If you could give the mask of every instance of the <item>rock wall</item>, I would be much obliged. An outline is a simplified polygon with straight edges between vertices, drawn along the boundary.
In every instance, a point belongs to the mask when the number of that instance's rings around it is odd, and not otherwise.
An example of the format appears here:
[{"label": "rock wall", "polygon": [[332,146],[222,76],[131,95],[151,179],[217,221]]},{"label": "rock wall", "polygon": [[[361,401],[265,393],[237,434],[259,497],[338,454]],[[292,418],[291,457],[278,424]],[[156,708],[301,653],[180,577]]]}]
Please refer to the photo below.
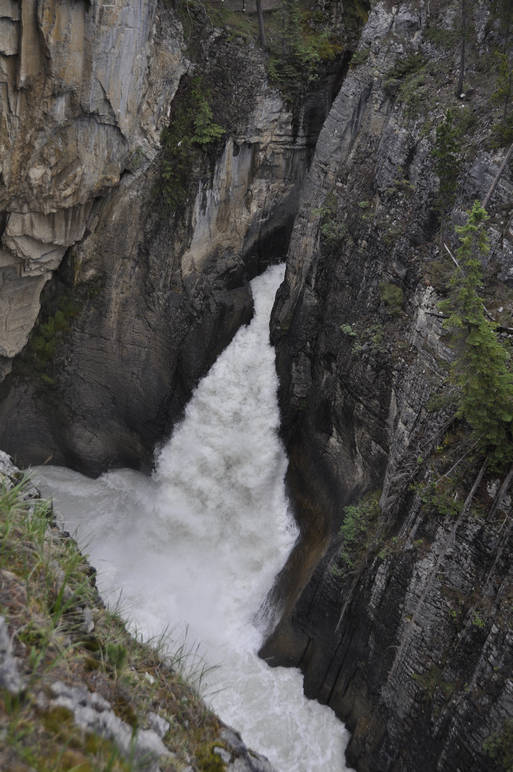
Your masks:
[{"label": "rock wall", "polygon": [[[40,2],[9,4],[4,58],[2,209],[4,226],[0,262],[0,352],[4,381],[0,389],[0,444],[24,465],[50,459],[95,474],[114,464],[149,468],[155,444],[168,435],[196,383],[252,311],[248,279],[286,251],[301,182],[337,76],[336,66],[292,115],[279,93],[268,85],[263,55],[254,41],[243,40],[211,26],[198,9],[186,43],[181,22],[171,4],[149,0],[142,2]],[[186,204],[181,210],[168,206],[162,192],[166,148],[161,143],[162,130],[177,120],[176,96],[182,83],[201,79],[225,137],[193,158],[185,192]]]},{"label": "rock wall", "polygon": [[[451,263],[445,264],[441,238],[457,248],[454,226],[476,198],[484,199],[507,148],[491,148],[490,129],[499,118],[490,99],[490,73],[482,62],[497,44],[497,28],[486,4],[475,4],[470,15],[466,81],[471,94],[456,101],[458,9],[454,3],[379,3],[374,4],[351,68],[322,128],[292,234],[286,275],[273,313],[272,336],[277,346],[284,437],[290,457],[289,488],[305,538],[284,571],[276,591],[285,603],[286,614],[261,652],[272,663],[302,667],[306,693],[330,704],[353,730],[347,761],[359,770],[499,770],[510,764],[513,707],[511,671],[512,513],[510,496],[498,497],[499,479],[488,471],[480,481],[471,504],[463,505],[481,466],[448,398],[447,372],[451,357],[437,304],[446,292]],[[510,273],[513,235],[503,214],[511,200],[512,170],[507,168],[490,204],[491,257],[487,266],[487,297],[509,322],[513,309]],[[441,235],[435,148],[437,129],[450,107],[462,122],[460,163],[454,207]],[[443,496],[428,487],[446,477]]]},{"label": "rock wall", "polygon": [[71,2],[10,0],[2,4],[1,51],[2,124],[0,142],[2,162],[1,206],[3,211],[2,260],[2,335],[0,353],[10,359],[23,348],[38,314],[40,291],[60,264],[67,249],[81,240],[90,222],[94,201],[119,184],[130,154],[138,147],[147,159],[155,156],[159,147],[159,135],[176,88],[187,65],[179,26],[175,24],[172,35],[157,37],[158,14],[155,0],[90,4],[84,0]]},{"label": "rock wall", "polygon": [[[262,652],[271,662],[302,666],[307,693],[330,703],[353,731],[348,760],[360,770],[507,769],[513,714],[511,671],[512,522],[510,496],[490,470],[479,479],[469,506],[464,503],[481,466],[446,394],[446,376],[451,357],[438,307],[449,277],[442,240],[457,248],[454,227],[475,198],[483,199],[505,155],[505,146],[497,138],[501,107],[497,104],[494,50],[504,46],[505,31],[494,16],[501,4],[473,3],[466,19],[466,90],[455,98],[461,38],[460,5],[456,0],[374,2],[346,77],[347,57],[341,56],[292,111],[268,80],[264,55],[252,41],[217,27],[198,3],[180,18],[180,4],[154,0],[106,3],[101,0],[0,0],[1,99],[0,404],[0,444],[24,465],[51,460],[95,474],[115,464],[149,468],[155,445],[170,432],[194,386],[252,310],[248,279],[288,250],[287,273],[273,314],[272,335],[277,348],[284,439],[291,459],[287,483],[304,536],[275,587],[286,613]],[[492,248],[486,267],[486,304],[504,326],[513,327],[512,170],[508,165],[489,205]],[[222,136],[187,159],[188,175],[180,206],[169,206],[165,187],[181,157],[175,145],[170,163],[164,130],[179,123],[181,101],[199,81]],[[448,212],[440,212],[435,144],[449,107],[459,132],[457,186]],[[337,15],[343,4],[323,3],[316,10]],[[354,3],[362,22],[367,4]],[[442,493],[432,484],[447,479]]]}]

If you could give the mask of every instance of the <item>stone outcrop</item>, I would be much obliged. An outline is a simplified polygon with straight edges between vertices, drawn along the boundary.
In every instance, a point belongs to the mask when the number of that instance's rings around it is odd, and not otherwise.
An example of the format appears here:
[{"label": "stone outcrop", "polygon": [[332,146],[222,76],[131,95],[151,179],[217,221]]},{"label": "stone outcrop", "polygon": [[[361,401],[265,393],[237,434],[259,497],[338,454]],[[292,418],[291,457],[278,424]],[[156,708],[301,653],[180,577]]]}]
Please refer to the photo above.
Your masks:
[{"label": "stone outcrop", "polygon": [[24,682],[19,672],[17,660],[12,651],[12,643],[9,636],[9,632],[4,617],[0,616],[0,687],[5,689],[12,694],[17,695],[24,687]]},{"label": "stone outcrop", "polygon": [[154,33],[159,20],[156,0],[91,4],[83,0],[71,3],[29,0],[22,3],[11,0],[2,4],[0,36],[1,108],[0,152],[2,159],[2,184],[0,192],[3,221],[0,298],[2,325],[0,354],[10,359],[24,347],[38,314],[40,291],[60,264],[66,250],[81,240],[89,224],[94,201],[118,184],[129,157],[137,149],[148,163],[158,152],[160,131],[167,120],[169,106],[186,66],[179,26],[174,24],[173,35],[159,36]]}]

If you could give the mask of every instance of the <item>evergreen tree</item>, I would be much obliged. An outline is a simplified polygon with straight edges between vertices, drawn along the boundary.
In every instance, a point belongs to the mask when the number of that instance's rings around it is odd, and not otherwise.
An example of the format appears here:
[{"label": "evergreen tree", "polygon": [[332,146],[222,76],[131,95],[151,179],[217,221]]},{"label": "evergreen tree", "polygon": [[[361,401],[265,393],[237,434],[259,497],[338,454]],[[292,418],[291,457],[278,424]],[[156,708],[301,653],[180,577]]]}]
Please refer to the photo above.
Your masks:
[{"label": "evergreen tree", "polygon": [[511,63],[513,56],[511,52],[506,53],[496,52],[495,56],[497,63],[497,86],[495,91],[492,95],[493,100],[501,106],[503,114],[503,121],[507,121],[509,112],[511,105],[511,100],[513,92],[513,69]]},{"label": "evergreen tree", "polygon": [[476,201],[465,224],[457,229],[460,239],[460,246],[456,253],[460,269],[456,270],[451,281],[451,290],[449,299],[441,304],[442,310],[450,314],[444,325],[452,332],[452,343],[457,353],[452,369],[452,379],[459,388],[460,396],[458,415],[464,418],[472,428],[483,450],[488,454],[492,465],[499,467],[513,460],[513,376],[508,367],[508,352],[495,333],[494,325],[487,319],[480,291],[482,284],[481,256],[488,254],[489,248],[485,228],[488,217],[480,203]]},{"label": "evergreen tree", "polygon": [[458,153],[460,149],[460,133],[455,125],[452,111],[448,109],[443,122],[437,127],[435,143],[433,153],[436,158],[436,171],[440,181],[440,185],[437,200],[437,207],[441,214],[445,214],[454,202],[459,171]]},{"label": "evergreen tree", "polygon": [[459,98],[463,95],[465,72],[465,67],[467,36],[467,9],[466,0],[460,0],[461,33],[460,48],[460,55],[459,76],[455,94]]}]

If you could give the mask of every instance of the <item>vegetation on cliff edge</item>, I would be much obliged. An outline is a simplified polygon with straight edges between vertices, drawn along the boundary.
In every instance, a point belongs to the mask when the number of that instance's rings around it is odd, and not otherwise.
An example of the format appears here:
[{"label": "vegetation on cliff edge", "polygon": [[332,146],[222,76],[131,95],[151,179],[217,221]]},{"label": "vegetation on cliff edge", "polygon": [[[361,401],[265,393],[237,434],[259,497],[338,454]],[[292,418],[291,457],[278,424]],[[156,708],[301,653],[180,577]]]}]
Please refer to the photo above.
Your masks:
[{"label": "vegetation on cliff edge", "polygon": [[[143,643],[130,635],[119,615],[104,608],[96,591],[91,569],[73,540],[59,531],[52,521],[51,505],[39,499],[33,485],[0,474],[0,620],[5,620],[23,687],[12,690],[0,677],[0,769],[19,772],[34,769],[40,772],[109,770],[114,771],[146,769],[155,759],[141,757],[136,742],[138,734],[151,724],[151,714],[157,714],[166,726],[162,739],[170,754],[158,761],[161,770],[223,770],[224,764],[214,749],[225,747],[220,735],[221,724],[178,672],[183,650],[169,658],[164,638],[152,643]],[[55,702],[56,683],[97,695],[110,703],[114,721],[121,720],[132,734],[129,749],[121,749],[107,731],[92,731],[77,726],[71,710]]]}]

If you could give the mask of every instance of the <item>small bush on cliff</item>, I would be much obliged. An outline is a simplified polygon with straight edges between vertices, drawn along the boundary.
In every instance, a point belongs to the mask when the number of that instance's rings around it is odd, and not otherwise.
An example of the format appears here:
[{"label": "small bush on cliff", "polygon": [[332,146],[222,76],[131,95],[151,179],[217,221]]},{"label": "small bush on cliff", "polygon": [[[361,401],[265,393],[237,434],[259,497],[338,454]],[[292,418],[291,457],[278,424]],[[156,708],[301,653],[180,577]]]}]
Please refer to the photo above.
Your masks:
[{"label": "small bush on cliff", "polygon": [[375,492],[363,498],[358,504],[346,506],[344,510],[344,518],[339,530],[339,535],[342,539],[342,545],[337,557],[341,568],[335,569],[335,573],[344,573],[353,569],[362,553],[367,549],[370,531],[380,512],[379,503],[379,492]]},{"label": "small bush on cliff", "polygon": [[341,215],[339,214],[336,196],[332,192],[326,196],[323,206],[317,209],[314,209],[312,213],[320,216],[320,232],[321,238],[325,245],[329,247],[333,247],[337,245],[344,239],[347,234],[347,228],[344,222],[341,221]]},{"label": "small bush on cliff", "polygon": [[416,53],[412,53],[398,60],[386,74],[383,86],[386,95],[391,98],[395,98],[407,79],[419,73],[425,65],[425,59],[423,55]]},{"label": "small bush on cliff", "polygon": [[387,314],[391,316],[399,316],[402,310],[403,300],[404,296],[403,291],[400,286],[387,282],[380,283],[380,294],[382,302],[384,303]]},{"label": "small bush on cliff", "polygon": [[161,170],[161,189],[165,202],[174,209],[180,208],[187,202],[195,165],[201,158],[202,151],[207,147],[217,142],[225,133],[225,129],[215,122],[209,102],[209,93],[200,76],[188,81],[174,101],[170,124],[161,134],[162,153]]},{"label": "small bush on cliff", "polygon": [[451,343],[456,352],[451,374],[452,380],[459,390],[458,415],[465,419],[472,429],[481,448],[489,457],[492,465],[501,466],[513,460],[513,376],[508,367],[509,355],[506,348],[497,337],[494,324],[487,318],[480,292],[482,285],[481,257],[488,253],[489,246],[485,228],[489,216],[476,200],[465,224],[457,229],[460,239],[460,245],[456,253],[458,266],[451,277],[449,298],[440,304],[440,309],[449,315],[443,326],[451,332]]}]

